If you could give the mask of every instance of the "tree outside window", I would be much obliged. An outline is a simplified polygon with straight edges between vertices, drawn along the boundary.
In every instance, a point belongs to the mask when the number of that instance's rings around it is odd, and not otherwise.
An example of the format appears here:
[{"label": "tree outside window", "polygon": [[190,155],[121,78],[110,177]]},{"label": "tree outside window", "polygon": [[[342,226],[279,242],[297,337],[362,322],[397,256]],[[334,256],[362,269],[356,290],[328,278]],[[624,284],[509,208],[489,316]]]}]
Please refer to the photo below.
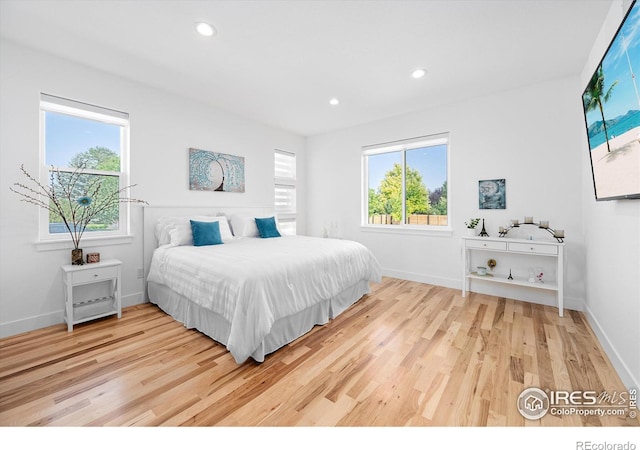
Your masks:
[{"label": "tree outside window", "polygon": [[428,140],[408,145],[390,144],[386,152],[384,147],[371,150],[365,149],[364,155],[367,175],[367,191],[366,206],[367,216],[366,225],[391,225],[396,226],[407,225],[444,226],[448,225],[447,142],[440,138],[432,142]]},{"label": "tree outside window", "polygon": [[[97,196],[107,196],[128,186],[128,135],[129,125],[128,114],[97,106],[45,94],[41,94],[41,128],[42,138],[41,183],[48,186],[52,177],[59,178],[56,189],[70,188],[72,193],[57,192],[59,198],[80,198],[88,192],[96,192]],[[89,232],[94,236],[120,235],[128,233],[128,206],[122,202],[104,202],[99,198],[91,198],[92,204],[105,205],[92,218],[84,231]],[[57,240],[69,232],[60,214],[50,211],[57,208],[52,208],[42,216],[41,238],[45,240]],[[67,218],[71,217],[72,204],[62,203],[60,207]],[[91,189],[99,184],[101,189]]]}]

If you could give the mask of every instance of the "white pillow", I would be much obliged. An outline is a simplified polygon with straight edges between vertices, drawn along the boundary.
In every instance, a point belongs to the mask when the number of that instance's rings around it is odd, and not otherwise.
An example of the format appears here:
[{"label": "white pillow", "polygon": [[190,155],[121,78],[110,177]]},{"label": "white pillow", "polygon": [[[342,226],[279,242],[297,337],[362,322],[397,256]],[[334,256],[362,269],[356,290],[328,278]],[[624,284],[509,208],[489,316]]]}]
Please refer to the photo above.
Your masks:
[{"label": "white pillow", "polygon": [[231,228],[234,236],[237,237],[259,237],[259,231],[255,222],[254,216],[248,215],[236,214],[232,214],[229,219],[230,219]]},{"label": "white pillow", "polygon": [[226,217],[222,216],[184,216],[180,217],[173,217],[161,218],[156,225],[156,236],[158,239],[158,246],[169,244],[172,246],[187,245],[193,245],[193,238],[191,228],[190,220],[205,222],[212,222],[216,221],[220,223],[220,232],[223,242],[227,242],[233,239],[233,237]]},{"label": "white pillow", "polygon": [[170,246],[180,246],[193,245],[193,237],[190,223],[187,224],[183,223],[179,223],[170,228],[169,232],[170,238]]},{"label": "white pillow", "polygon": [[226,216],[215,216],[217,217],[212,217],[204,221],[210,222],[217,221],[219,222],[221,238],[224,242],[232,241],[234,237],[232,233]]},{"label": "white pillow", "polygon": [[155,229],[155,237],[157,238],[159,246],[169,244],[170,242],[170,237],[169,233],[172,227],[186,218],[184,217],[178,217],[175,216],[171,217],[163,217],[159,218],[156,224]]}]

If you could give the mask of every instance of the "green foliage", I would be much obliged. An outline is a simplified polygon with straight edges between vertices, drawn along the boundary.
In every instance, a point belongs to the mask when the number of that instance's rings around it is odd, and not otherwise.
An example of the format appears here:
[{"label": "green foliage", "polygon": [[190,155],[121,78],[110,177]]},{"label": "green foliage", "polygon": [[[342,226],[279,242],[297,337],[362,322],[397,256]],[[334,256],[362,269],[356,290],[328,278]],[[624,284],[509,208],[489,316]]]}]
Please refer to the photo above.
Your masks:
[{"label": "green foliage", "polygon": [[379,213],[384,214],[390,214],[394,222],[398,222],[402,220],[402,199],[401,195],[402,189],[402,181],[401,177],[402,173],[402,169],[401,165],[396,163],[391,170],[387,172],[382,180],[378,189],[379,193],[379,200],[382,205],[383,210]]},{"label": "green foliage", "polygon": [[406,212],[407,216],[414,214],[428,214],[430,210],[429,197],[429,193],[425,185],[419,172],[407,166],[406,169]]},{"label": "green foliage", "polygon": [[370,188],[368,192],[368,202],[370,214],[386,214],[384,204],[385,206],[382,196],[378,195],[374,189]]},{"label": "green foliage", "polygon": [[583,96],[583,102],[586,111],[591,111],[598,108],[602,118],[602,124],[604,128],[605,137],[608,152],[610,152],[609,139],[605,117],[603,103],[605,103],[609,100],[614,88],[617,84],[619,80],[615,80],[608,89],[604,92],[605,86],[604,72],[601,64],[592,77]]},{"label": "green foliage", "polygon": [[[394,223],[401,223],[402,219],[402,164],[396,163],[385,175],[377,190],[369,188],[368,197],[368,208],[369,216],[381,214],[391,215]],[[407,166],[405,175],[406,179],[405,187],[406,197],[406,212],[407,216],[414,214],[447,214],[447,203],[446,196],[447,190],[446,181],[440,189],[436,204],[432,205],[430,201],[430,194],[423,181],[422,176],[419,171]]]},{"label": "green foliage", "polygon": [[475,228],[478,224],[480,222],[480,218],[471,218],[469,222],[465,222],[466,227],[470,229],[475,229]]},{"label": "green foliage", "polygon": [[431,207],[430,214],[439,215],[448,215],[447,190],[447,182],[445,181],[441,187],[437,188],[429,194],[429,199]]},{"label": "green foliage", "polygon": [[96,146],[74,156],[69,163],[69,166],[73,168],[81,168],[84,164],[86,169],[92,169],[116,172],[120,172],[121,171],[119,155],[106,147]]},{"label": "green foliage", "polygon": [[[115,172],[121,172],[119,155],[106,147],[97,146],[77,154],[70,160],[69,167]],[[89,190],[91,185],[99,182],[101,186],[96,194],[98,198],[91,199],[103,204],[109,194],[119,190],[119,177],[115,176],[88,174],[84,173],[77,177],[73,197],[77,198],[85,194]],[[119,219],[119,203],[112,203],[109,207],[102,210],[92,219],[93,225],[87,228],[92,231],[100,229],[106,229],[111,226],[116,226]],[[55,209],[49,213],[49,223],[64,223],[61,213]],[[65,217],[71,217],[73,204],[66,202],[60,205]],[[60,172],[61,182],[68,185],[72,173]],[[98,228],[98,224],[103,225]]]}]

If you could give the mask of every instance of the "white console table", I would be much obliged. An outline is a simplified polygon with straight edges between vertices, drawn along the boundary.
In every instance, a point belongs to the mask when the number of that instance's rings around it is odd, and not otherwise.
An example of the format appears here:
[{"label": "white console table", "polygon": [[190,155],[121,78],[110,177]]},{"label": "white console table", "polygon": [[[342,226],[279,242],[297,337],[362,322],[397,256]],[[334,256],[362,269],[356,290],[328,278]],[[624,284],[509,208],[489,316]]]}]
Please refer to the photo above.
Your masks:
[{"label": "white console table", "polygon": [[[465,297],[470,285],[470,280],[480,280],[497,283],[508,284],[552,291],[556,291],[559,313],[559,317],[563,317],[563,276],[564,254],[564,243],[550,241],[514,239],[495,237],[497,238],[473,236],[475,237],[462,237],[463,249],[463,262],[462,273],[463,279],[462,296]],[[533,258],[549,257],[555,258],[557,273],[557,282],[530,282],[526,279],[514,279],[510,280],[506,277],[498,277],[491,274],[480,275],[470,270],[471,253],[475,250],[529,255]],[[531,266],[536,266],[534,261]]]}]

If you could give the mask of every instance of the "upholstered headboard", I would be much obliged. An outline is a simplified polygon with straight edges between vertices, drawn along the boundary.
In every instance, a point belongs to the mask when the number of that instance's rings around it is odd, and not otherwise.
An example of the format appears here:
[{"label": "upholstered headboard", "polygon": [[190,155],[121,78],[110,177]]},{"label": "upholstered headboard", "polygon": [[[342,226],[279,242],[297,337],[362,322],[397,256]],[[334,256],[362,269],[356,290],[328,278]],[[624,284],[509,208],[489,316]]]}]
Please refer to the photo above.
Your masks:
[{"label": "upholstered headboard", "polygon": [[[155,234],[155,226],[159,218],[171,216],[175,217],[205,215],[212,215],[251,214],[257,216],[265,216],[273,214],[274,206],[255,206],[257,207],[245,206],[241,207],[235,206],[222,207],[208,206],[143,206],[143,254],[144,270],[145,280],[148,273],[153,253],[158,244]],[[149,301],[146,292],[146,280],[145,283],[145,300]]]}]

